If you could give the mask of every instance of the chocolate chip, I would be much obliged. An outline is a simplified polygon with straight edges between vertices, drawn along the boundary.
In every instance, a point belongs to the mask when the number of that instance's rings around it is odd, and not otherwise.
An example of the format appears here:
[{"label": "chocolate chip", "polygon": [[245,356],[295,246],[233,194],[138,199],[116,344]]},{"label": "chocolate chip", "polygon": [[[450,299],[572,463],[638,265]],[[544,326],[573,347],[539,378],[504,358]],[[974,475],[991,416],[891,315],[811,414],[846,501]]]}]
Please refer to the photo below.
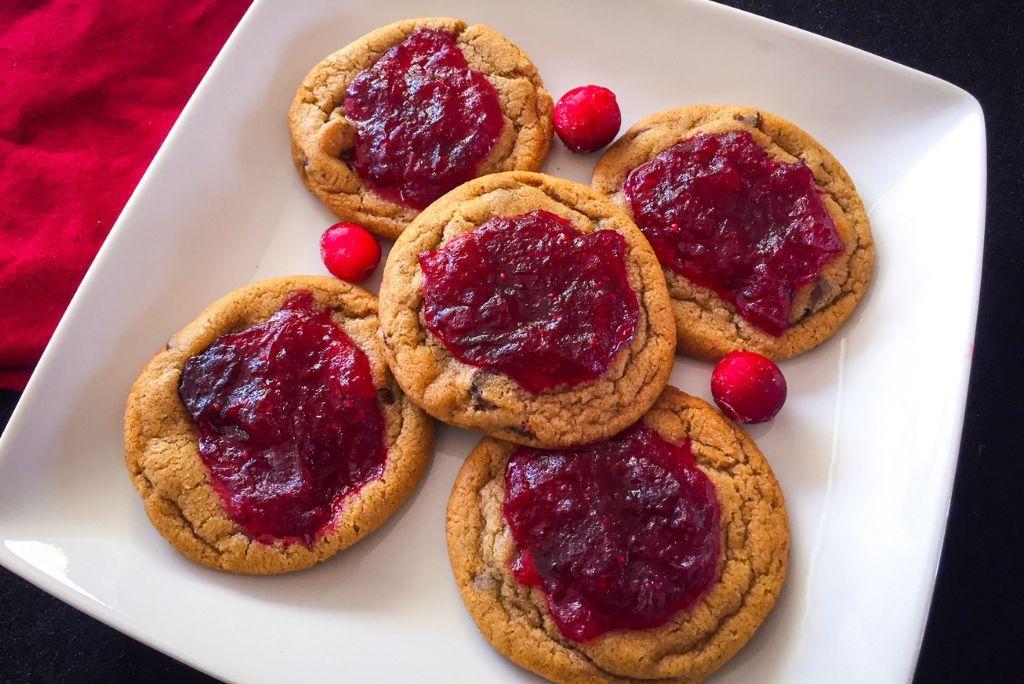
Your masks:
[{"label": "chocolate chip", "polygon": [[834,288],[832,284],[825,280],[818,279],[811,289],[801,315],[795,320],[791,321],[791,324],[795,324],[822,309],[826,307],[834,298]]},{"label": "chocolate chip", "polygon": [[394,396],[389,388],[382,388],[377,390],[377,396],[379,403],[386,405],[390,405],[394,403]]},{"label": "chocolate chip", "polygon": [[468,393],[470,406],[475,410],[480,411],[486,411],[496,409],[496,405],[483,397],[482,385],[484,381],[484,374],[478,372],[473,375]]},{"label": "chocolate chip", "polygon": [[524,425],[522,426],[510,426],[508,429],[514,433],[522,437],[530,439],[534,439],[536,436],[534,432],[530,430],[528,426]]},{"label": "chocolate chip", "polygon": [[833,295],[833,285],[827,281],[819,279],[815,284],[811,291],[808,302],[808,312],[816,311],[831,300]]},{"label": "chocolate chip", "polygon": [[758,128],[759,129],[762,123],[762,117],[760,112],[756,111],[753,115],[737,115],[736,120],[754,128]]},{"label": "chocolate chip", "polygon": [[474,585],[477,589],[488,592],[494,592],[497,588],[497,583],[494,578],[484,575],[477,575],[474,579]]}]

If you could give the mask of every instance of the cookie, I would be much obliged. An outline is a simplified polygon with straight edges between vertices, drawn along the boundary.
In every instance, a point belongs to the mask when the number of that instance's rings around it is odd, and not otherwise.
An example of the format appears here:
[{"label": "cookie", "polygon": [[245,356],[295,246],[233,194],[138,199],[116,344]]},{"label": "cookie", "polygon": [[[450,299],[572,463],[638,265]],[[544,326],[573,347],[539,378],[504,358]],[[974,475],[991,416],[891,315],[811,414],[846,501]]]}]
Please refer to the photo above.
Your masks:
[{"label": "cookie", "polygon": [[[781,591],[787,570],[790,539],[784,496],[768,464],[746,433],[703,401],[668,387],[654,406],[632,430],[634,446],[623,449],[612,440],[564,453],[533,450],[486,437],[475,447],[456,478],[447,513],[447,538],[451,563],[461,596],[484,637],[509,660],[555,682],[699,681],[723,665],[748,641],[769,613]],[[646,442],[689,454],[674,461],[646,461],[636,436],[648,432],[657,435]],[[677,482],[692,504],[666,514],[660,506],[675,499],[666,475],[675,463],[686,463]],[[689,596],[677,583],[662,583],[665,573],[698,571],[687,576],[700,591]],[[698,499],[708,490],[717,508],[702,517]],[[590,509],[588,518],[568,507],[618,506],[618,515],[608,517],[604,508]],[[584,502],[571,496],[581,488],[595,495]],[[668,541],[649,534],[650,529],[672,531]],[[652,480],[631,491],[631,477]],[[546,543],[544,554],[532,554],[530,547]],[[712,544],[692,531],[703,533],[713,530]],[[630,623],[648,624],[645,628],[621,628]],[[604,628],[593,629],[595,619],[604,620]],[[674,602],[665,610],[658,598]],[[605,459],[596,466],[587,465],[591,459]],[[523,520],[535,525],[524,533]],[[696,553],[710,548],[714,555]],[[563,472],[574,477],[560,481]]]},{"label": "cookie", "polygon": [[532,62],[516,45],[489,27],[452,18],[438,17],[399,21],[371,32],[324,59],[302,81],[289,111],[293,158],[304,183],[340,219],[359,223],[381,237],[394,239],[430,201],[465,181],[494,172],[538,169],[549,152],[553,131],[552,100]]},{"label": "cookie", "polygon": [[394,245],[385,267],[380,295],[381,327],[386,358],[405,394],[437,419],[509,441],[543,448],[568,445],[604,438],[633,423],[658,397],[672,369],[675,335],[664,278],[653,251],[624,212],[586,186],[538,173],[510,172],[479,178],[450,192],[417,217]]},{"label": "cookie", "polygon": [[[874,254],[870,225],[861,200],[849,175],[829,152],[805,132],[784,119],[751,107],[695,106],[664,111],[640,120],[604,154],[595,169],[591,185],[628,212],[652,243],[663,264],[672,302],[680,353],[715,361],[735,349],[754,351],[778,360],[806,352],[829,338],[852,313],[864,295],[872,273]],[[661,206],[647,200],[660,190],[661,198],[679,191],[663,178],[681,172],[683,161],[671,155],[684,148],[691,157],[716,154],[715,163],[728,158],[730,143],[738,150],[744,140],[764,159],[766,180],[774,169],[777,182],[791,184],[776,192],[796,192],[803,181],[809,186],[802,198],[771,206],[772,196],[761,193],[754,208],[748,195],[739,209],[726,209],[724,205],[684,210],[683,202],[711,202],[699,193],[720,192],[735,202],[736,175],[692,173],[685,194]],[[715,211],[756,212],[761,212],[747,224],[761,222],[773,212],[784,217],[790,211],[804,211],[800,220],[810,220],[807,237],[782,239],[783,247],[796,253],[770,255],[779,243],[765,238],[757,248],[768,254],[756,267],[774,274],[788,270],[784,277],[763,278],[754,268],[731,294],[723,291],[722,282],[737,275],[729,273],[720,232],[727,223],[714,217],[707,225],[698,225]],[[700,253],[684,251],[672,234],[673,229],[687,236],[712,235],[687,239],[708,240]],[[732,237],[746,230],[741,219],[731,224]],[[756,193],[761,184],[754,180],[747,192]],[[680,210],[678,224],[668,213]]]},{"label": "cookie", "polygon": [[349,546],[379,527],[411,493],[426,467],[432,448],[432,421],[404,396],[385,364],[378,333],[377,300],[369,293],[331,277],[295,276],[262,281],[234,291],[213,303],[151,359],[135,382],[127,402],[124,431],[125,463],[153,526],[189,559],[218,570],[254,574],[274,574],[306,568]]}]

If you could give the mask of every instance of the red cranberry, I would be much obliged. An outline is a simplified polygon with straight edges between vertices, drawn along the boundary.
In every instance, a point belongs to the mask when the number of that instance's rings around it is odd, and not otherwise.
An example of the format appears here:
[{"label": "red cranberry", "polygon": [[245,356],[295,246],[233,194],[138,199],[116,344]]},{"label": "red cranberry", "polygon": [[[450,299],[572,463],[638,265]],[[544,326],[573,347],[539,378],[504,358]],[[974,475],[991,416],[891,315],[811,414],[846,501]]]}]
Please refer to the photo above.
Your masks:
[{"label": "red cranberry", "polygon": [[369,232],[358,224],[342,222],[332,226],[323,233],[320,243],[321,256],[325,265],[332,274],[340,279],[352,282],[356,282],[366,279],[374,270],[378,264],[381,256],[380,246]]},{"label": "red cranberry", "polygon": [[772,419],[782,407],[787,395],[787,385],[784,377],[777,365],[765,356],[753,352],[736,350],[730,353],[718,363],[712,374],[711,387],[714,400],[726,415],[740,423],[760,423]]},{"label": "red cranberry", "polygon": [[597,151],[612,141],[618,133],[621,123],[621,115],[614,93],[606,88],[594,85],[589,85],[571,89],[561,97],[555,107],[553,115],[555,130],[562,141],[571,151],[585,153]]}]

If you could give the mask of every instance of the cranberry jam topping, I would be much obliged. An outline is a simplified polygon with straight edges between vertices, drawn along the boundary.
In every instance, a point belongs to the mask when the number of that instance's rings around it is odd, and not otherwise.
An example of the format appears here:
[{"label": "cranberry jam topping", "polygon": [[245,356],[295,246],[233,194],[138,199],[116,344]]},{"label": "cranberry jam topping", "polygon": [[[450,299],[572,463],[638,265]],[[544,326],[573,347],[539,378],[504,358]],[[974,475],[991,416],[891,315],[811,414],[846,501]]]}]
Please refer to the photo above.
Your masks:
[{"label": "cranberry jam topping", "polygon": [[268,321],[243,331],[221,336],[207,350],[187,360],[178,392],[199,433],[199,454],[210,470],[213,486],[222,499],[229,517],[252,538],[269,543],[279,538],[312,546],[317,536],[330,525],[344,498],[383,473],[386,455],[384,418],[379,408],[367,357],[332,320],[329,311],[317,310],[311,292],[294,293]]},{"label": "cranberry jam topping", "polygon": [[664,625],[680,611],[693,605],[715,581],[721,546],[720,513],[713,483],[695,464],[688,440],[679,446],[666,441],[652,427],[638,423],[612,439],[587,446],[554,451],[519,448],[511,455],[506,468],[504,516],[518,551],[512,569],[518,582],[542,589],[555,624],[564,636],[578,642],[587,642],[610,630],[645,629]]},{"label": "cranberry jam topping", "polygon": [[639,226],[650,241],[661,263],[696,283],[709,288],[734,305],[742,317],[770,334],[779,337],[789,326],[796,290],[816,279],[822,267],[844,251],[844,245],[814,181],[813,172],[802,162],[790,164],[775,161],[745,130],[721,134],[700,134],[674,145],[654,159],[631,170],[623,189]]},{"label": "cranberry jam topping", "polygon": [[344,102],[345,114],[357,127],[354,163],[356,171],[363,180],[386,198],[421,210],[447,191],[476,176],[478,168],[494,148],[504,124],[502,109],[496,90],[482,73],[470,69],[454,35],[448,32],[434,29],[420,29],[390,49],[371,67],[360,73],[349,85]]},{"label": "cranberry jam topping", "polygon": [[630,286],[625,266],[626,240],[617,232],[606,230],[585,234],[578,231],[566,220],[541,209],[517,216],[492,218],[474,230],[455,236],[442,248],[418,254],[425,281],[421,289],[425,325],[455,357],[468,364],[507,375],[525,389],[535,393],[558,386],[572,386],[597,379],[607,371],[617,355],[634,338],[639,312],[638,301]]}]

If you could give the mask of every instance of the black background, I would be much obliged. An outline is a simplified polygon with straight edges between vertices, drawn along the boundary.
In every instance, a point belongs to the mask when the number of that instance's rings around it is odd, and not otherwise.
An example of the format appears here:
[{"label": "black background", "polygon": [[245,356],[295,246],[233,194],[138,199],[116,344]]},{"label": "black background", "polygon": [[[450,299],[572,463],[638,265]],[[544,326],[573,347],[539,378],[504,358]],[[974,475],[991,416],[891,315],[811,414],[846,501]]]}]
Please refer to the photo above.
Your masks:
[{"label": "black background", "polygon": [[[1018,431],[1022,414],[1021,387],[1024,380],[1024,282],[1021,254],[1024,244],[1021,215],[1024,204],[1024,77],[1024,5],[1015,0],[980,2],[874,0],[870,2],[728,0],[728,4],[842,41],[932,74],[962,87],[978,98],[985,110],[989,157],[988,210],[981,303],[967,411],[951,511],[936,589],[916,677],[916,681],[999,681],[1016,677],[1024,632],[1019,621],[1024,608],[1022,528],[1017,502],[1022,482]],[[0,681],[128,681],[154,677],[197,682],[208,678],[68,607],[6,571],[0,569]],[[18,394],[0,392],[0,424],[5,424]],[[907,402],[924,388],[906,387]],[[906,292],[908,305],[924,293]]]}]

